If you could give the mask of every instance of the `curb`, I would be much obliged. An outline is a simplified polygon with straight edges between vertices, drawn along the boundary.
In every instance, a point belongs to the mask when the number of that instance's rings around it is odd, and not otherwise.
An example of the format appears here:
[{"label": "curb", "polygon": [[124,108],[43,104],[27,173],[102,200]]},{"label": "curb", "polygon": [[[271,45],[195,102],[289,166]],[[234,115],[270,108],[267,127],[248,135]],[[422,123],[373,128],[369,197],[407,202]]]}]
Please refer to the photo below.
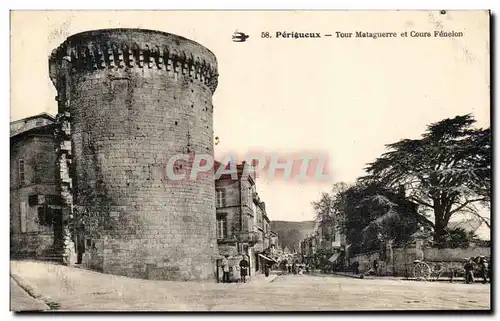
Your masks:
[{"label": "curb", "polygon": [[[349,274],[333,273],[330,275],[335,275],[354,278],[360,279],[373,280],[386,280],[407,281],[428,282],[439,282],[456,283],[465,283],[463,279],[456,279],[452,282],[448,279],[442,278],[441,279],[419,280],[414,278],[398,277],[386,277],[382,276],[378,277],[370,276],[364,276],[362,279],[359,275]],[[475,280],[474,284],[475,283],[483,283],[483,282],[479,280]]]},{"label": "curb", "polygon": [[33,298],[36,300],[40,301],[48,308],[45,310],[58,310],[60,306],[60,304],[54,301],[53,301],[48,297],[43,295],[38,291],[31,285],[30,286],[29,282],[23,279],[17,275],[13,273],[10,273],[10,277],[25,291]]}]

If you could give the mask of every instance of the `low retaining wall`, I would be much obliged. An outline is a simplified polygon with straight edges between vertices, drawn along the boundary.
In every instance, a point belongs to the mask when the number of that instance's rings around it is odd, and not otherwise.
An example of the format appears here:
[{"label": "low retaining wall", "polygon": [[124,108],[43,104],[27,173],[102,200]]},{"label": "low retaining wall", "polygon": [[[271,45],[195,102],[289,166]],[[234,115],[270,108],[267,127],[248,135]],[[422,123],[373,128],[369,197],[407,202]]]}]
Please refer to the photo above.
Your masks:
[{"label": "low retaining wall", "polygon": [[415,247],[398,247],[386,252],[385,258],[382,257],[380,252],[373,252],[356,255],[349,258],[349,264],[351,265],[355,262],[359,262],[359,269],[361,273],[366,273],[372,268],[374,260],[378,260],[378,275],[385,276],[389,276],[412,277],[413,271],[413,262],[418,259],[422,259],[428,263],[434,263],[443,262],[446,267],[443,271],[443,276],[447,276],[452,269],[462,270],[466,258],[477,256],[483,256],[490,257],[491,253],[491,248],[487,247],[472,247],[464,249],[456,248],[457,249],[446,248],[442,249],[432,248],[427,248],[422,251],[418,251]]}]

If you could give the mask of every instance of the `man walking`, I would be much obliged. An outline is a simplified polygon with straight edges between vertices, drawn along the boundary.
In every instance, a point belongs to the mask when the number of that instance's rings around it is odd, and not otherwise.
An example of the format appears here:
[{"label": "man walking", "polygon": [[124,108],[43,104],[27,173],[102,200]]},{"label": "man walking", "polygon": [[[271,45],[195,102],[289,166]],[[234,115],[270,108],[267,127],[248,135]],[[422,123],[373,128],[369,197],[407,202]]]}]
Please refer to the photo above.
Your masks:
[{"label": "man walking", "polygon": [[480,256],[482,257],[479,257],[479,262],[481,273],[482,279],[483,277],[483,283],[487,283],[488,275],[488,264],[485,257],[484,256]]},{"label": "man walking", "polygon": [[247,260],[245,254],[240,262],[240,273],[241,281],[244,283],[246,283],[246,275],[248,274],[248,270],[249,264]]},{"label": "man walking", "polygon": [[223,283],[229,283],[229,266],[228,255],[225,255],[225,256],[222,261],[223,277]]},{"label": "man walking", "polygon": [[474,278],[473,271],[474,267],[473,262],[471,258],[469,258],[467,262],[464,266],[465,274],[465,280],[467,284],[472,283],[474,283]]}]

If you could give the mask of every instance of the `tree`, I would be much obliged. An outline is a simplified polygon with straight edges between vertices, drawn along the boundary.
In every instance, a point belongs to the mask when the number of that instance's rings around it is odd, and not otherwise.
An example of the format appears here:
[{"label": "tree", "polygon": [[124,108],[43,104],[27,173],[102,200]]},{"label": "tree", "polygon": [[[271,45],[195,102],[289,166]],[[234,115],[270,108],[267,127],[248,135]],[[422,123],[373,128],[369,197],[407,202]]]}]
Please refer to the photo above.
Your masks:
[{"label": "tree", "polygon": [[453,229],[446,229],[443,239],[443,244],[448,248],[465,248],[469,247],[470,242],[476,241],[477,239],[476,235],[472,232],[468,232],[462,228],[457,228]]},{"label": "tree", "polygon": [[446,119],[429,125],[426,131],[420,139],[405,139],[387,146],[389,150],[366,168],[368,175],[362,178],[365,182],[377,182],[390,189],[400,186],[404,186],[409,200],[420,205],[420,211],[417,215],[419,221],[432,227],[434,231],[434,242],[438,244],[443,242],[446,229],[451,217],[458,213],[467,211],[478,214],[477,209],[474,205],[478,203],[489,203],[491,186],[491,134],[490,129],[475,129],[471,126],[476,122],[471,115],[463,115],[450,119]]},{"label": "tree", "polygon": [[322,230],[322,234],[327,240],[331,236],[335,228],[341,225],[343,221],[344,209],[343,211],[345,192],[348,188],[348,184],[341,182],[334,184],[334,185],[330,193],[322,193],[319,201],[312,202],[313,209],[316,214],[316,220],[318,227]]},{"label": "tree", "polygon": [[408,241],[417,228],[417,205],[407,200],[401,191],[393,191],[388,189],[382,185],[372,182],[368,182],[358,181],[357,184],[346,190],[344,198],[344,206],[345,218],[343,226],[347,241],[351,244],[351,253],[357,253],[380,249],[384,240],[391,239],[398,243],[403,243]]}]

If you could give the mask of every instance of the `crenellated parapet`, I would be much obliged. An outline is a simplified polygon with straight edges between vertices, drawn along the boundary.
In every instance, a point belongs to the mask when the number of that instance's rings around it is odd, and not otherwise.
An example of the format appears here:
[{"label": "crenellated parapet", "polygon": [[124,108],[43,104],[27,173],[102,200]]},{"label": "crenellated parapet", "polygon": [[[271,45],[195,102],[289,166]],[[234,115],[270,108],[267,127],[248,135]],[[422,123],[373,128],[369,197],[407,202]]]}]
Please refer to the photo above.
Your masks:
[{"label": "crenellated parapet", "polygon": [[83,73],[109,69],[147,69],[163,71],[173,76],[183,75],[206,85],[213,93],[216,89],[218,76],[216,58],[209,50],[195,42],[176,35],[155,31],[139,29],[106,29],[80,33],[70,37],[56,49],[52,53],[49,58],[49,62],[51,73],[51,78],[56,86],[57,79],[55,76],[59,67],[64,60],[71,62],[71,73]]}]

